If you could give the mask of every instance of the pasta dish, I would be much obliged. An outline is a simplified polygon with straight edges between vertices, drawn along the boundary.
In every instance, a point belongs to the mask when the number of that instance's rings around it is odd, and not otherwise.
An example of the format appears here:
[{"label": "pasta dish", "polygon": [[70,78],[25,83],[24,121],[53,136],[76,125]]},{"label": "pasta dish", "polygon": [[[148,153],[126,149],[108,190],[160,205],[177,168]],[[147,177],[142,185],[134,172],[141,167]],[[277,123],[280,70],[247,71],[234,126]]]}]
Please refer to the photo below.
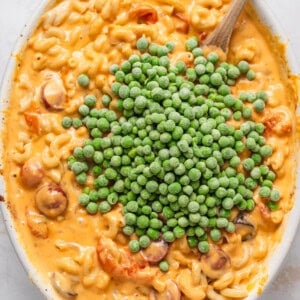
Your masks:
[{"label": "pasta dish", "polygon": [[227,55],[214,47],[202,46],[203,42],[222,20],[230,5],[230,0],[57,0],[50,3],[18,58],[9,104],[5,114],[3,169],[6,191],[5,200],[12,214],[16,231],[30,261],[52,290],[56,299],[94,299],[211,300],[244,299],[254,290],[261,294],[268,277],[266,261],[281,240],[285,216],[293,206],[296,162],[296,96],[293,79],[286,64],[283,47],[261,22],[250,5],[243,11],[234,30]]}]

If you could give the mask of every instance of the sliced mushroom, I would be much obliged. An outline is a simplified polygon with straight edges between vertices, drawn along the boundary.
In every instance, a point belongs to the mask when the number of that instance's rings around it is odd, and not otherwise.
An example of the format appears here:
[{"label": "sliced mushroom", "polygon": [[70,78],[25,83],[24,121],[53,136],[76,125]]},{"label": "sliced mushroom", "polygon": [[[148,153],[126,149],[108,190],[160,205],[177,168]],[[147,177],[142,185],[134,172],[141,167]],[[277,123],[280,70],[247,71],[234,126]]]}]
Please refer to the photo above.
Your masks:
[{"label": "sliced mushroom", "polygon": [[222,275],[226,273],[229,268],[231,264],[229,256],[222,250],[218,248],[214,247],[211,247],[210,251],[205,255],[201,255],[202,270],[205,275],[212,279],[216,279],[221,277]]},{"label": "sliced mushroom", "polygon": [[30,159],[23,165],[20,172],[20,176],[22,181],[24,185],[30,188],[32,188],[38,185],[42,182],[44,175],[44,171],[40,163],[40,162],[35,159]]},{"label": "sliced mushroom", "polygon": [[49,76],[49,78],[43,86],[41,92],[41,98],[44,105],[48,110],[61,110],[64,108],[64,104],[66,96],[66,91],[63,85],[63,83],[61,79],[57,76]]},{"label": "sliced mushroom", "polygon": [[35,200],[38,210],[46,216],[52,218],[54,218],[64,213],[66,209],[68,204],[68,200],[66,195],[65,193],[60,186],[53,183],[49,183],[40,187],[37,192],[35,196]]},{"label": "sliced mushroom", "polygon": [[48,238],[49,231],[48,228],[45,216],[42,215],[36,212],[31,210],[27,210],[26,213],[26,215],[27,225],[30,230],[30,231],[35,237],[44,239]]},{"label": "sliced mushroom", "polygon": [[177,285],[173,280],[170,279],[166,281],[166,286],[165,290],[161,293],[156,293],[158,292],[154,291],[151,293],[150,299],[157,300],[180,300],[181,298],[181,293]]},{"label": "sliced mushroom", "polygon": [[66,298],[73,298],[77,296],[78,295],[74,290],[73,284],[70,278],[68,278],[64,275],[58,272],[53,272],[51,276],[51,281],[52,285],[57,292],[62,296]]},{"label": "sliced mushroom", "polygon": [[236,233],[240,235],[242,240],[243,241],[247,241],[253,239],[256,235],[256,226],[250,221],[250,217],[248,214],[240,213],[237,216],[234,221],[235,225],[235,229]]},{"label": "sliced mushroom", "polygon": [[141,253],[145,260],[146,260],[150,263],[157,263],[161,261],[167,254],[169,249],[169,245],[165,241],[161,240],[153,242],[152,242],[149,247],[142,251],[141,252]]}]

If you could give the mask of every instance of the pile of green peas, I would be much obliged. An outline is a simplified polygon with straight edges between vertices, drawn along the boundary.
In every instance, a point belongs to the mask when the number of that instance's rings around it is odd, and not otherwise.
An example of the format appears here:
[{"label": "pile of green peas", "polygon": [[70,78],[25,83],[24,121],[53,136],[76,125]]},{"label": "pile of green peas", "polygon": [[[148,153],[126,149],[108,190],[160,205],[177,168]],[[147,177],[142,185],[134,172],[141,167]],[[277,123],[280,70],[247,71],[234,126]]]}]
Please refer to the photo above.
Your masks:
[{"label": "pile of green peas", "polygon": [[[272,186],[277,175],[263,161],[272,154],[272,147],[266,144],[264,136],[265,125],[252,121],[253,110],[260,114],[265,108],[268,98],[265,92],[242,92],[238,97],[232,96],[231,87],[242,77],[246,80],[255,80],[255,74],[246,61],[242,61],[235,65],[225,62],[221,62],[217,53],[211,52],[205,57],[196,37],[192,37],[186,41],[186,50],[191,52],[194,58],[193,67],[189,67],[181,60],[172,65],[168,56],[174,50],[174,43],[170,42],[165,45],[150,44],[147,38],[143,37],[135,43],[141,55],[134,54],[120,65],[111,65],[110,72],[116,77],[111,87],[111,94],[102,95],[102,108],[97,108],[98,101],[94,95],[87,95],[78,110],[80,118],[63,117],[62,124],[65,128],[85,126],[88,130],[90,136],[81,147],[76,147],[68,161],[68,165],[76,177],[77,182],[84,187],[78,202],[91,214],[107,213],[118,203],[122,204],[125,223],[123,233],[131,238],[129,245],[132,252],[137,252],[149,246],[151,242],[161,238],[169,244],[185,235],[190,248],[198,248],[201,253],[207,253],[209,249],[209,241],[218,242],[221,238],[224,231],[231,233],[235,232],[235,226],[231,219],[233,209],[250,212],[255,208],[254,193],[257,189],[259,196],[265,200],[270,210],[278,210],[278,201],[281,197],[280,192]],[[78,84],[83,88],[89,87],[89,77],[82,73],[78,78]],[[120,118],[112,108],[112,98],[118,99],[116,107],[122,113]],[[87,185],[89,175],[92,179],[93,185]],[[165,261],[162,262],[164,271],[168,269]]]}]

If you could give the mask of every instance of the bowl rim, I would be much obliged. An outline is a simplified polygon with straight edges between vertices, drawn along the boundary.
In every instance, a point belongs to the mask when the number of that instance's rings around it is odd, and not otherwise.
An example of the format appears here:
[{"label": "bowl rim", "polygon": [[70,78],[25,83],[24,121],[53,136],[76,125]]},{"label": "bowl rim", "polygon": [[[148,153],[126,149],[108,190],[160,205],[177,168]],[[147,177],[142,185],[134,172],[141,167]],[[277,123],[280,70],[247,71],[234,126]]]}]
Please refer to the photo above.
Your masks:
[{"label": "bowl rim", "polygon": [[[19,34],[13,46],[0,83],[0,117],[4,116],[5,109],[8,103],[13,81],[13,77],[17,64],[17,54],[22,52],[26,46],[29,38],[37,26],[41,16],[48,6],[56,0],[40,0],[40,1],[33,14],[27,20]],[[14,219],[6,202],[5,201],[0,203],[0,208],[4,221],[7,233],[12,244],[15,252],[29,279],[47,299],[54,299],[54,295],[52,291],[44,281],[38,270],[34,267],[26,253],[25,249],[19,240],[18,234],[14,226]],[[6,199],[6,190],[3,176],[1,174],[0,179],[0,192]],[[0,130],[2,131],[4,127],[4,118],[1,118],[0,123]],[[1,139],[0,144],[0,153],[3,153],[3,142]],[[1,155],[0,162],[1,169],[3,165],[2,161],[3,157]]]},{"label": "bowl rim", "polygon": [[[277,244],[274,251],[266,261],[268,276],[267,282],[263,287],[263,292],[266,291],[275,278],[282,264],[288,253],[295,236],[300,220],[300,210],[295,209],[300,205],[300,169],[298,165],[295,187],[295,191],[293,207],[285,217],[282,234],[282,238],[279,244]],[[25,24],[12,49],[11,54],[4,71],[2,79],[0,83],[0,97],[1,101],[0,106],[1,111],[0,116],[4,116],[4,113],[12,87],[13,76],[17,63],[16,54],[22,52],[26,45],[29,37],[35,29],[39,21],[42,14],[45,10],[55,0],[41,0],[38,6]],[[47,299],[54,299],[54,295],[51,288],[45,283],[43,278],[30,261],[23,246],[19,240],[18,234],[14,227],[14,219],[6,202],[1,202],[0,207],[4,220],[5,226],[11,242],[19,260],[27,273],[29,278],[33,283]],[[281,41],[286,44],[285,56],[291,73],[294,74],[300,73],[299,65],[292,47],[287,40],[281,40],[286,35],[280,20],[276,16],[269,5],[266,0],[252,0],[252,3],[262,23],[268,27],[272,33],[279,37]],[[260,296],[258,289],[257,285],[245,300],[257,300]],[[0,193],[5,196],[5,183],[3,177],[0,175]],[[2,130],[4,125],[3,118],[1,118],[0,125],[0,130]],[[0,149],[3,150],[2,140],[0,143]],[[2,156],[0,163],[2,168]]]}]

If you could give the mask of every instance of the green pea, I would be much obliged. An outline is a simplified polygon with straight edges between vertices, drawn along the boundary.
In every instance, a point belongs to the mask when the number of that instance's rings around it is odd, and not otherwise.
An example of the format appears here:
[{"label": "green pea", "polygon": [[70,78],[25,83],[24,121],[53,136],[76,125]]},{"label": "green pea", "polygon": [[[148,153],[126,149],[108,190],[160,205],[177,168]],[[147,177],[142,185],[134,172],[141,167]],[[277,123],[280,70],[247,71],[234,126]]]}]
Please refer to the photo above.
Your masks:
[{"label": "green pea", "polygon": [[168,188],[169,193],[173,194],[174,195],[179,194],[181,191],[181,185],[177,182],[173,182],[175,183],[171,183]]},{"label": "green pea", "polygon": [[243,60],[239,62],[237,66],[240,71],[242,74],[246,74],[249,70],[250,69],[249,64],[247,61],[243,61]]},{"label": "green pea", "polygon": [[231,222],[228,222],[228,224],[226,228],[226,231],[229,233],[234,233],[235,231],[235,224]]},{"label": "green pea", "polygon": [[266,146],[263,146],[260,148],[260,152],[261,156],[265,158],[271,156],[272,154],[272,147],[268,145],[264,145]]},{"label": "green pea", "polygon": [[262,112],[265,108],[265,102],[263,100],[259,99],[257,100],[253,103],[253,108],[254,108],[256,112]]},{"label": "green pea", "polygon": [[207,60],[213,63],[214,64],[216,64],[219,60],[219,55],[215,52],[210,52],[207,57]]},{"label": "green pea", "polygon": [[261,187],[259,191],[259,195],[263,198],[267,198],[270,197],[271,193],[271,189],[269,187],[265,186],[264,186],[262,187]]},{"label": "green pea", "polygon": [[156,240],[158,239],[160,235],[159,231],[151,228],[148,228],[147,230],[147,234],[150,239],[152,240]]},{"label": "green pea", "polygon": [[200,241],[198,245],[198,248],[201,253],[205,254],[209,252],[210,247],[207,241]]},{"label": "green pea", "polygon": [[86,207],[86,209],[88,213],[93,215],[97,213],[98,211],[98,204],[94,202],[89,202]]},{"label": "green pea", "polygon": [[182,227],[178,226],[176,226],[173,230],[174,235],[177,239],[181,238],[185,235],[185,231]]},{"label": "green pea", "polygon": [[79,201],[77,201],[81,204],[79,205],[86,206],[90,203],[88,202],[90,202],[89,195],[85,194],[81,194],[79,198]]},{"label": "green pea", "polygon": [[72,125],[72,119],[69,117],[65,116],[62,120],[62,123],[61,123],[64,128],[67,129],[71,127]]},{"label": "green pea", "polygon": [[246,171],[250,171],[254,168],[255,164],[256,163],[252,160],[254,159],[248,158],[243,161],[243,166]]},{"label": "green pea", "polygon": [[147,50],[147,49],[149,45],[148,39],[144,37],[141,37],[141,38],[137,40],[136,45],[137,49],[141,51],[143,51]]},{"label": "green pea", "polygon": [[253,70],[249,70],[246,74],[246,76],[249,81],[253,81],[256,77],[256,75],[254,71]]},{"label": "green pea", "polygon": [[279,205],[278,202],[270,201],[267,203],[268,208],[272,211],[277,211],[279,209]]},{"label": "green pea", "polygon": [[103,213],[107,213],[108,212],[112,209],[110,204],[106,201],[101,201],[103,202],[100,202],[98,210],[99,210],[99,212],[103,214]]},{"label": "green pea", "polygon": [[169,243],[173,242],[175,239],[174,233],[171,231],[168,231],[164,232],[162,236],[164,240],[165,241]]},{"label": "green pea", "polygon": [[77,81],[80,86],[84,88],[87,88],[89,86],[90,82],[90,81],[89,77],[85,74],[81,74],[77,77]]},{"label": "green pea", "polygon": [[198,45],[198,39],[195,37],[193,37],[187,40],[185,45],[187,50],[190,51],[191,51],[197,47]]},{"label": "green pea", "polygon": [[129,248],[131,251],[131,252],[135,253],[140,251],[140,245],[139,241],[135,240],[131,240],[129,243]]},{"label": "green pea", "polygon": [[165,260],[164,260],[159,263],[159,267],[162,272],[167,272],[169,269],[169,263]]},{"label": "green pea", "polygon": [[271,201],[276,202],[280,200],[281,196],[281,195],[280,191],[279,191],[275,189],[273,189],[270,194],[270,197]]},{"label": "green pea", "polygon": [[221,238],[221,231],[218,229],[212,229],[210,232],[210,236],[213,241],[216,242],[220,240]]}]

